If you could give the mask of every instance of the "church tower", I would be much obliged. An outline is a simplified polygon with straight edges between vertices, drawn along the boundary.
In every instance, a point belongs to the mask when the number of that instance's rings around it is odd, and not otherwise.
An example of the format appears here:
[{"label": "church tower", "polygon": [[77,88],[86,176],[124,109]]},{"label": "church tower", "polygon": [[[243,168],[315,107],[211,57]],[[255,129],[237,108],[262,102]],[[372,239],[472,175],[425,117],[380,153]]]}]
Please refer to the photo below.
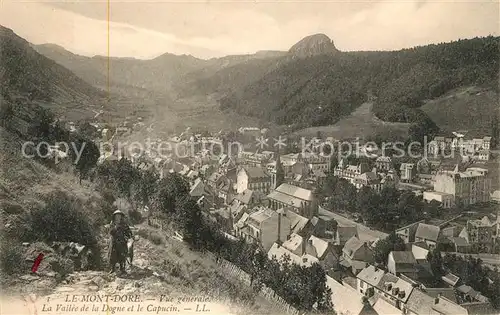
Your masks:
[{"label": "church tower", "polygon": [[279,149],[278,148],[276,159],[276,166],[271,176],[271,189],[274,190],[281,185],[284,181],[285,176],[284,175],[284,171],[283,166],[281,162]]}]

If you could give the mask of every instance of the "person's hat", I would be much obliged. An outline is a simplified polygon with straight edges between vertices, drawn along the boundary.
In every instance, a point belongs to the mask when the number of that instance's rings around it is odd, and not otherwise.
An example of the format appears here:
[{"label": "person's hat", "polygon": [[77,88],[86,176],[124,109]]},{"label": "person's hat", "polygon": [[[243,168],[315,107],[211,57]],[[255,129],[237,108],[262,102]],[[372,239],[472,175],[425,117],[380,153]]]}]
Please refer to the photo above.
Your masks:
[{"label": "person's hat", "polygon": [[114,213],[113,211],[113,216],[118,215],[116,214],[120,214],[124,216],[124,213],[122,211],[118,210],[117,209]]}]

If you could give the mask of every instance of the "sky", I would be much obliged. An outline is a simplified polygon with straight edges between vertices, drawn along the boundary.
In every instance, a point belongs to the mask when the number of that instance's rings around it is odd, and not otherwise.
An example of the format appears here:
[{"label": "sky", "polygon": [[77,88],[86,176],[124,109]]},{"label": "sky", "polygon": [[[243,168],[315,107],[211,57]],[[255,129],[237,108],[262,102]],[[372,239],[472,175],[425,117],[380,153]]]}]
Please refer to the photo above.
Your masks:
[{"label": "sky", "polygon": [[[188,54],[204,59],[233,54],[247,54],[262,50],[287,50],[305,36],[322,32],[331,38],[338,49],[342,51],[373,50],[393,50],[478,36],[499,35],[499,0],[467,1],[436,0],[348,1],[343,0],[327,1],[314,0],[294,1],[277,0],[273,1],[208,1],[145,0],[139,1],[109,0],[109,54],[116,57],[153,58],[167,52],[175,54]],[[59,45],[74,53],[89,56],[108,54],[108,5],[106,0],[72,0],[46,1],[0,0],[0,24],[10,28],[18,35],[35,44],[51,43]]]}]

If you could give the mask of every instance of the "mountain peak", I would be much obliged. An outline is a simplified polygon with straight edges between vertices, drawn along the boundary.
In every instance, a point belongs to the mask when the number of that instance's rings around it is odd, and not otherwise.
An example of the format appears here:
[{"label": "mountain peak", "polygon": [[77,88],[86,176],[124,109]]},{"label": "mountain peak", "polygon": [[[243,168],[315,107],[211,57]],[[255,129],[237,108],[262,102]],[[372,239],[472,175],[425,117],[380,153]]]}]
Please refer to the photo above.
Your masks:
[{"label": "mountain peak", "polygon": [[338,52],[338,51],[333,42],[327,35],[320,33],[307,36],[302,39],[290,48],[289,52],[297,56],[302,57],[312,56],[315,55],[330,54]]}]

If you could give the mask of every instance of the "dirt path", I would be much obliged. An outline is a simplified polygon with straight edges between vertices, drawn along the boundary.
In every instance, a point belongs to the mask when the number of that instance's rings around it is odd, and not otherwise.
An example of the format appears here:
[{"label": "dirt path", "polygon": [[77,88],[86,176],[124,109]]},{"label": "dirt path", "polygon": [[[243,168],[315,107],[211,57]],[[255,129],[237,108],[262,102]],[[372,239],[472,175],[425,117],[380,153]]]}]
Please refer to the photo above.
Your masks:
[{"label": "dirt path", "polygon": [[[186,244],[168,235],[167,231],[162,231],[144,225],[137,227],[148,231],[135,235],[141,235],[135,243],[133,267],[128,266],[127,275],[119,276],[102,271],[86,271],[74,272],[65,277],[63,281],[56,283],[56,272],[45,272],[38,274],[27,274],[18,276],[6,283],[10,297],[2,296],[1,314],[39,315],[66,314],[165,314],[169,313],[184,314],[226,314],[230,315],[263,314],[277,314],[282,313],[273,304],[257,296],[254,301],[248,301],[244,297],[249,288],[238,279],[233,278],[222,270],[211,257],[190,250]],[[149,239],[153,233],[156,238],[162,238],[162,242],[152,243]]]}]

